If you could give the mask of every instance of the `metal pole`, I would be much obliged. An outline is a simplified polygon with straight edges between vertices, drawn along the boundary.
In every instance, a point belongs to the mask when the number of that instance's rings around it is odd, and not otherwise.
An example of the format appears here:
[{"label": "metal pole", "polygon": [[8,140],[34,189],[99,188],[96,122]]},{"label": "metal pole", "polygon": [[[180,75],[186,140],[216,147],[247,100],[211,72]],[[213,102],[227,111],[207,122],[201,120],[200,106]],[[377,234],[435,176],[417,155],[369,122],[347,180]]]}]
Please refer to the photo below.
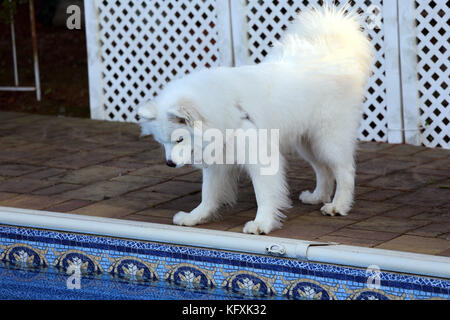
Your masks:
[{"label": "metal pole", "polygon": [[34,0],[29,0],[31,31],[32,37],[33,53],[34,69],[35,77],[36,97],[39,102],[41,100],[41,96],[40,79],[39,72],[38,51],[37,45],[36,28],[35,17]]},{"label": "metal pole", "polygon": [[14,83],[16,87],[19,85],[18,71],[17,62],[16,43],[15,34],[14,21],[12,13],[11,14],[10,16],[11,20],[10,24],[11,30],[12,52],[13,58],[14,78]]}]

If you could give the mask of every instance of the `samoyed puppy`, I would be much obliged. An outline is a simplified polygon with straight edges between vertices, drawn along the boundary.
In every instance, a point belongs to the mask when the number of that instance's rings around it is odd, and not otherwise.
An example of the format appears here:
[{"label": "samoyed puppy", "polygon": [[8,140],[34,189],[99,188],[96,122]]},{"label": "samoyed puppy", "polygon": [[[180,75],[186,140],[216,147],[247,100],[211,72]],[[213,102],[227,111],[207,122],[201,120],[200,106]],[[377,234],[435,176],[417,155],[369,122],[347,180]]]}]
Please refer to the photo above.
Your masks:
[{"label": "samoyed puppy", "polygon": [[[316,173],[316,188],[312,191],[304,191],[298,197],[305,204],[323,204],[320,211],[325,215],[348,215],[353,201],[355,169],[354,156],[362,111],[365,85],[370,73],[372,58],[370,42],[361,30],[359,15],[332,7],[324,7],[300,13],[279,42],[275,43],[269,56],[261,64],[236,67],[220,67],[202,70],[169,83],[158,97],[139,106],[138,111],[143,136],[152,134],[155,140],[164,146],[168,166],[177,168],[192,162],[203,170],[202,201],[192,212],[178,212],[173,219],[174,224],[188,226],[204,223],[216,217],[220,207],[225,204],[232,204],[236,201],[238,178],[241,171],[245,171],[252,180],[258,207],[255,219],[246,223],[242,232],[254,234],[267,234],[282,226],[284,216],[283,211],[291,206],[288,189],[286,184],[284,155],[293,150],[310,163]],[[228,129],[260,129],[275,130],[278,134],[277,146],[270,146],[279,153],[277,170],[269,174],[262,174],[263,164],[259,161],[248,163],[234,162],[216,163],[195,162],[196,140],[203,144],[206,138],[202,134],[209,129],[214,129],[225,136]],[[219,140],[217,151],[225,146],[230,137]],[[181,147],[188,152],[188,156],[179,156],[175,150]],[[232,151],[249,152],[238,147]]]}]

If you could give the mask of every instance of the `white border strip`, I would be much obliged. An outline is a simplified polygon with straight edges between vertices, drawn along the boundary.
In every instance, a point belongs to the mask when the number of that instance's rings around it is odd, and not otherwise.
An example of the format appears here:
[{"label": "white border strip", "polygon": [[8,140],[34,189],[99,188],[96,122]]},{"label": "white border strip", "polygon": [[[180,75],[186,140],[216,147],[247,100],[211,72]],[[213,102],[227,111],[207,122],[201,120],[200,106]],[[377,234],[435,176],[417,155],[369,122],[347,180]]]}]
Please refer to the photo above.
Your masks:
[{"label": "white border strip", "polygon": [[20,226],[115,237],[130,239],[151,241],[182,245],[193,246],[258,254],[267,254],[269,250],[281,253],[283,257],[301,259],[316,262],[366,268],[371,265],[377,265],[382,271],[388,271],[445,278],[450,278],[450,258],[444,257],[387,250],[341,245],[334,243],[315,242],[265,236],[261,236],[230,232],[133,221],[34,210],[5,207],[0,207],[0,224]]}]

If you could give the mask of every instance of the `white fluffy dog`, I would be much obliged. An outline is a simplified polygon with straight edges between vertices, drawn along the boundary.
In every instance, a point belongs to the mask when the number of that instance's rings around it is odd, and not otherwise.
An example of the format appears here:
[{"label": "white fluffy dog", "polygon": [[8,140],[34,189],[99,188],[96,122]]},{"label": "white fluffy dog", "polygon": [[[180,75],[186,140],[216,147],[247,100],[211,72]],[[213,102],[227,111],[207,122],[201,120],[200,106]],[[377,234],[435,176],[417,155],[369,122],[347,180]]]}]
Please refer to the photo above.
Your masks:
[{"label": "white fluffy dog", "polygon": [[[295,150],[310,163],[315,172],[317,180],[315,190],[302,192],[298,198],[304,203],[311,204],[325,203],[320,211],[326,215],[347,215],[352,206],[355,174],[354,155],[362,111],[365,84],[369,75],[372,58],[370,43],[361,30],[358,15],[328,7],[301,13],[292,24],[280,42],[275,44],[270,55],[259,65],[235,67],[221,67],[202,70],[170,83],[155,100],[144,103],[138,109],[143,135],[150,134],[165,147],[167,164],[178,168],[187,162],[172,155],[174,147],[191,140],[172,134],[176,129],[185,128],[194,136],[195,122],[200,120],[204,128],[216,128],[225,134],[225,129],[254,128],[279,130],[279,149],[282,154]],[[212,220],[222,204],[233,204],[236,200],[238,174],[243,169],[248,173],[253,183],[258,207],[255,220],[247,222],[242,232],[265,235],[282,226],[283,210],[290,207],[289,193],[286,184],[283,156],[277,174],[265,175],[260,174],[261,164],[218,164],[208,165],[198,164],[203,170],[202,201],[191,213],[179,212],[174,216],[173,223],[180,225],[192,226]],[[336,191],[333,199],[332,197],[336,180]]]}]

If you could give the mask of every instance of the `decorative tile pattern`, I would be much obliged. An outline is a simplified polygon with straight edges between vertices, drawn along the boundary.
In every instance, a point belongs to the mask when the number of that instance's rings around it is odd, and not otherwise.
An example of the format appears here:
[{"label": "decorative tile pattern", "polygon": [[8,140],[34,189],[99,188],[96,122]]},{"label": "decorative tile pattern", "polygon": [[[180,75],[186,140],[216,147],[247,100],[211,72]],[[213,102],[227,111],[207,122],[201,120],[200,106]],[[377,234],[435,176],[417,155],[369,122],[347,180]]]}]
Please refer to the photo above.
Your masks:
[{"label": "decorative tile pattern", "polygon": [[339,284],[334,287],[330,287],[313,280],[309,279],[302,279],[291,281],[286,281],[282,279],[283,283],[286,285],[282,295],[290,299],[302,299],[325,300],[337,300],[335,293],[339,287]]},{"label": "decorative tile pattern", "polygon": [[240,295],[246,298],[259,297],[268,297],[276,295],[276,291],[272,284],[275,282],[277,276],[275,275],[272,279],[264,277],[248,270],[240,271],[229,273],[222,271],[222,272],[226,277],[225,281],[222,283],[222,287],[229,291]]},{"label": "decorative tile pattern", "polygon": [[[383,272],[379,273],[380,287],[376,289],[368,288],[366,271],[362,269],[308,262],[290,259],[148,242],[8,226],[0,226],[0,282],[3,289],[0,298],[41,299],[238,299],[310,299],[337,300],[354,299],[358,300],[435,299],[450,299],[450,280]],[[81,290],[69,290],[66,284],[68,277],[78,268],[81,279]]]}]

